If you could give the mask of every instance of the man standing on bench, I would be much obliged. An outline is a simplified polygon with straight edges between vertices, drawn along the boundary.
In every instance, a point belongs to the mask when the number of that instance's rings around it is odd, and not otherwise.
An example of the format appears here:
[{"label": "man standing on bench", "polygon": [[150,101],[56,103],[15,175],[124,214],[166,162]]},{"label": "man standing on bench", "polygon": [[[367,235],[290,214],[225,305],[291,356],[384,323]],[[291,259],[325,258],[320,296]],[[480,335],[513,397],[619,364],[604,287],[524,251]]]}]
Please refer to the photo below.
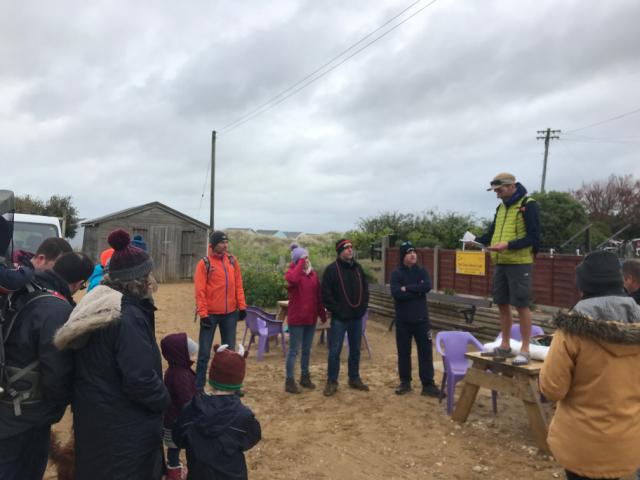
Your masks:
[{"label": "man standing on bench", "polygon": [[527,190],[509,173],[500,173],[493,178],[487,191],[494,191],[501,201],[497,209],[489,231],[476,241],[488,246],[494,265],[492,294],[494,303],[499,307],[502,336],[501,345],[491,354],[505,358],[513,356],[510,346],[510,331],[512,322],[511,305],[518,310],[522,341],[521,351],[513,361],[513,365],[526,365],[529,361],[529,344],[531,333],[532,317],[530,307],[532,300],[532,269],[534,257],[539,247],[540,231],[539,208],[535,200],[527,196]]}]

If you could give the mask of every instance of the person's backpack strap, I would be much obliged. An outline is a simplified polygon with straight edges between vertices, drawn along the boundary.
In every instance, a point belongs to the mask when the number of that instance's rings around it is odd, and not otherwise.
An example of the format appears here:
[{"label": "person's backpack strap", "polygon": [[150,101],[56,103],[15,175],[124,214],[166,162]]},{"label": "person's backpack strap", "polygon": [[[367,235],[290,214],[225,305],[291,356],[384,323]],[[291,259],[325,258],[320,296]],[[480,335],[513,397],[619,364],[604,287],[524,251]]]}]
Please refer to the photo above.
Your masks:
[{"label": "person's backpack strap", "polygon": [[[57,291],[47,289],[30,282],[23,289],[27,292],[17,296],[13,303],[13,295],[7,299],[2,315],[2,324],[0,324],[0,394],[8,396],[8,400],[13,406],[15,416],[20,416],[22,412],[22,403],[28,400],[37,401],[36,395],[39,390],[39,374],[35,371],[39,364],[39,360],[35,360],[23,368],[17,369],[6,365],[5,342],[9,337],[21,311],[28,305],[39,298],[48,297],[56,298],[68,303],[67,299]],[[37,377],[30,382],[31,386],[28,390],[18,391],[13,387],[15,382],[32,373]],[[10,368],[15,372],[9,377],[8,369]]]},{"label": "person's backpack strap", "polygon": [[[211,268],[211,264],[209,259],[208,256],[203,256],[201,259],[204,263],[206,271],[206,277],[207,281],[205,283],[205,291],[207,286],[209,275]],[[194,319],[194,323],[197,322],[197,321],[199,317],[198,312],[198,308],[197,303],[195,307]]]}]

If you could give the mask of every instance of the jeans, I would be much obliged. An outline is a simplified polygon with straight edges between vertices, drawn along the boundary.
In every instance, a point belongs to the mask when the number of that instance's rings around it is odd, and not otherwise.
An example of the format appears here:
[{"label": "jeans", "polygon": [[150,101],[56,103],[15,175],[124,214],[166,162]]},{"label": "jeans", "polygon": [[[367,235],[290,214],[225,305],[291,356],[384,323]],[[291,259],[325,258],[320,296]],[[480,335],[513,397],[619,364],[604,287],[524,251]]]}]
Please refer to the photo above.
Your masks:
[{"label": "jeans", "polygon": [[0,480],[41,480],[46,469],[50,442],[50,437],[51,425],[33,428],[14,436],[0,441]]},{"label": "jeans", "polygon": [[295,371],[295,361],[298,352],[302,346],[301,361],[301,375],[309,375],[309,366],[310,354],[316,327],[315,325],[307,325],[305,326],[289,326],[289,336],[290,344],[286,362],[286,379],[293,379]]},{"label": "jeans", "polygon": [[201,392],[204,388],[207,372],[216,326],[220,326],[221,344],[226,344],[235,349],[237,317],[237,312],[233,312],[228,314],[210,315],[207,318],[200,321],[199,346],[198,356],[196,366],[196,389]]},{"label": "jeans", "polygon": [[432,344],[430,328],[428,322],[411,323],[405,322],[396,322],[396,342],[398,358],[398,370],[401,383],[411,383],[412,379],[412,369],[411,360],[412,340],[415,339],[417,348],[419,376],[422,384],[424,386],[434,383],[434,374]]},{"label": "jeans", "polygon": [[336,318],[332,318],[329,339],[328,372],[328,381],[337,382],[340,366],[340,356],[344,339],[345,333],[348,334],[349,349],[348,368],[348,374],[349,378],[354,380],[359,378],[359,372],[360,352],[362,333],[362,319],[347,321],[342,321]]}]

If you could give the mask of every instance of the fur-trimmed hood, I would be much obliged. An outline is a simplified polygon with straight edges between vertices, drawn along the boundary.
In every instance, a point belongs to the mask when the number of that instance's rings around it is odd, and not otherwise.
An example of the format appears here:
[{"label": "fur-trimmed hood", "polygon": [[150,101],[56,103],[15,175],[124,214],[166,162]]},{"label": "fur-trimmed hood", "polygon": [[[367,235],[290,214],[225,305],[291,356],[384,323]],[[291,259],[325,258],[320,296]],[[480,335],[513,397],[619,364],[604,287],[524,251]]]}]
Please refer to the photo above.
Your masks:
[{"label": "fur-trimmed hood", "polygon": [[570,312],[561,312],[554,319],[554,323],[556,327],[566,333],[595,341],[611,354],[615,356],[623,356],[637,354],[640,349],[640,324],[636,323],[627,323],[615,320],[599,320],[577,312],[574,311]]},{"label": "fur-trimmed hood", "polygon": [[85,345],[90,334],[96,330],[106,327],[120,319],[121,313],[122,293],[103,285],[98,285],[90,292],[85,295],[72,312],[68,321],[55,333],[54,343],[58,349],[79,349]]}]

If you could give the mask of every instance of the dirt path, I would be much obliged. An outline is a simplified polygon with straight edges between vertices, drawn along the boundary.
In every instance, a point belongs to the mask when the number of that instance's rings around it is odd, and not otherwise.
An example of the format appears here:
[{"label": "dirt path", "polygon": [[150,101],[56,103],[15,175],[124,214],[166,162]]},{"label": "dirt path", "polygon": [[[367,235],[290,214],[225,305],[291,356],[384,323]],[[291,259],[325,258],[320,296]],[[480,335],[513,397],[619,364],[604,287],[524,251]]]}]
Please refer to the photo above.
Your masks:
[{"label": "dirt path", "polygon": [[[261,363],[251,355],[247,370],[245,403],[253,409],[262,426],[263,440],[247,454],[250,477],[256,479],[385,479],[475,479],[488,478],[510,480],[523,478],[532,479],[565,478],[556,461],[537,451],[529,430],[527,418],[521,403],[511,398],[499,397],[497,417],[492,414],[489,391],[481,391],[467,423],[461,426],[448,418],[444,405],[433,399],[420,396],[418,390],[399,398],[393,391],[397,381],[394,335],[372,320],[367,333],[373,353],[371,361],[363,348],[361,363],[361,376],[372,388],[368,393],[350,390],[346,385],[346,351],[343,352],[339,393],[328,399],[321,394],[326,372],[326,347],[315,342],[311,362],[312,377],[318,386],[316,390],[293,396],[284,392],[284,359],[281,350],[273,347]],[[193,320],[193,288],[191,284],[161,285],[158,295],[157,340],[168,333],[185,331],[196,340],[199,330]],[[66,437],[71,423],[69,411],[62,422],[54,427]],[[242,337],[245,326],[240,322],[238,329],[238,342]],[[55,479],[54,469],[49,469],[46,478]]]}]

